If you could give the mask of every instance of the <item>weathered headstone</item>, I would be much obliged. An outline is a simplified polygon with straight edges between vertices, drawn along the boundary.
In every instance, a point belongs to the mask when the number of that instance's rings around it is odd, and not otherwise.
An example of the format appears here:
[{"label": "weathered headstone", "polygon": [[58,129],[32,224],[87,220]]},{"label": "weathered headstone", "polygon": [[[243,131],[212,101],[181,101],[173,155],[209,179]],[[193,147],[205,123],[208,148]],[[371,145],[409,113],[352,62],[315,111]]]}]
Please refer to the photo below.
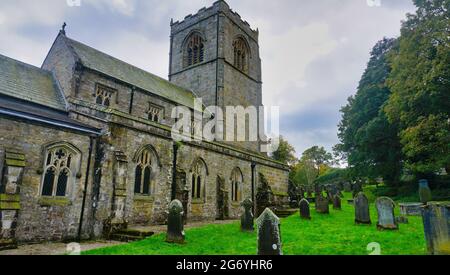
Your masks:
[{"label": "weathered headstone", "polygon": [[339,194],[337,194],[333,196],[333,209],[338,210],[342,210],[341,202],[341,198],[340,198]]},{"label": "weathered headstone", "polygon": [[267,207],[257,220],[258,250],[258,255],[282,255],[281,238],[280,225],[280,221],[278,217]]},{"label": "weathered headstone", "polygon": [[344,192],[352,192],[352,186],[350,182],[345,182],[343,185]]},{"label": "weathered headstone", "polygon": [[309,202],[306,199],[302,199],[300,202],[300,217],[303,219],[311,220],[310,210],[310,206]]},{"label": "weathered headstone", "polygon": [[423,207],[423,221],[428,252],[433,255],[450,255],[450,202],[432,202],[427,205]]},{"label": "weathered headstone", "polygon": [[428,183],[428,181],[424,179],[423,179],[419,181],[419,193],[420,199],[423,204],[425,204],[432,200],[431,190],[430,189]]},{"label": "weathered headstone", "polygon": [[253,204],[252,200],[247,198],[240,205],[244,208],[244,212],[241,217],[241,230],[244,231],[250,232],[254,231],[254,217],[252,211]]},{"label": "weathered headstone", "polygon": [[401,215],[408,216],[421,216],[422,214],[422,208],[423,204],[421,203],[400,203],[399,206]]},{"label": "weathered headstone", "polygon": [[369,207],[369,202],[367,198],[364,193],[360,192],[355,198],[354,200],[355,212],[355,223],[358,224],[371,224],[370,214]]},{"label": "weathered headstone", "polygon": [[329,214],[329,203],[328,199],[324,197],[321,195],[319,195],[316,199],[315,204],[316,212],[322,214]]},{"label": "weathered headstone", "polygon": [[184,227],[183,216],[183,207],[182,203],[178,200],[173,200],[169,205],[169,209],[168,222],[166,242],[173,243],[184,243],[185,239]]},{"label": "weathered headstone", "polygon": [[395,216],[394,212],[395,204],[393,200],[387,197],[381,197],[376,200],[376,207],[378,215],[378,219],[377,228],[380,229],[389,229],[394,230],[398,229],[398,225]]}]

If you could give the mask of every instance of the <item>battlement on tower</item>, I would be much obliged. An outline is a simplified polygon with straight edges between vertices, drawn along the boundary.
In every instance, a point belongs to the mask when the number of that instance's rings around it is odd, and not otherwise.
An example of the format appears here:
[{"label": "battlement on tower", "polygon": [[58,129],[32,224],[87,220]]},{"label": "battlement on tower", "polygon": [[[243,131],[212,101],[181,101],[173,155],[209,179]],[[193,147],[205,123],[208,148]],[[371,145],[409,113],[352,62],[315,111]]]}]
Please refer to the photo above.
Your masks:
[{"label": "battlement on tower", "polygon": [[218,1],[214,2],[212,6],[208,7],[204,7],[199,10],[196,14],[190,14],[185,17],[182,21],[171,22],[171,35],[175,34],[199,22],[217,14],[221,14],[227,17],[237,25],[250,36],[257,41],[259,36],[259,29],[254,30],[247,21],[243,20],[241,16],[237,12],[233,11],[227,3],[222,0]]}]

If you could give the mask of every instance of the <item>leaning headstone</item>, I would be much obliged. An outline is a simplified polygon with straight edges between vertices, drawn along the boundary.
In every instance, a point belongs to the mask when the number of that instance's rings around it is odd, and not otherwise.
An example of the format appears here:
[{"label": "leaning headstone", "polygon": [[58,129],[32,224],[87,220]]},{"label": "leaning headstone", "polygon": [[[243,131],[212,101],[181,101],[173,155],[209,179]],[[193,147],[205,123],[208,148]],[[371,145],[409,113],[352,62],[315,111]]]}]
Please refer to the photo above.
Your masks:
[{"label": "leaning headstone", "polygon": [[247,198],[240,205],[244,208],[244,212],[241,217],[241,229],[242,231],[253,232],[254,230],[254,217],[252,211],[253,204],[252,200]]},{"label": "leaning headstone", "polygon": [[420,199],[423,204],[425,204],[432,200],[431,190],[430,189],[427,180],[426,180],[423,179],[419,181],[419,193]]},{"label": "leaning headstone", "polygon": [[355,198],[354,200],[355,212],[355,223],[358,224],[371,224],[370,214],[369,209],[369,202],[367,198],[364,193],[360,192]]},{"label": "leaning headstone", "polygon": [[433,255],[450,255],[450,202],[432,202],[427,205],[423,207],[423,221],[428,252]]},{"label": "leaning headstone", "polygon": [[310,210],[310,206],[309,202],[305,199],[302,199],[300,202],[300,217],[303,219],[309,220],[311,219]]},{"label": "leaning headstone", "polygon": [[422,214],[422,208],[423,204],[421,203],[400,203],[399,206],[401,215],[408,216],[421,216]]},{"label": "leaning headstone", "polygon": [[316,212],[322,214],[329,214],[329,203],[328,199],[324,197],[321,195],[319,195],[316,199],[315,204]]},{"label": "leaning headstone", "polygon": [[169,205],[169,211],[168,222],[166,242],[173,243],[184,243],[185,239],[184,227],[183,216],[183,207],[182,203],[178,200],[173,200]]},{"label": "leaning headstone", "polygon": [[337,193],[334,197],[333,195],[333,209],[338,210],[342,210],[341,199],[339,195]]},{"label": "leaning headstone", "polygon": [[278,217],[267,207],[264,211],[256,221],[257,225],[258,247],[258,255],[282,255],[281,238],[280,225],[280,221]]},{"label": "leaning headstone", "polygon": [[382,230],[383,229],[397,230],[398,228],[397,220],[396,220],[394,212],[395,204],[393,200],[387,197],[381,197],[376,200],[376,207],[378,215],[378,219],[377,228]]}]

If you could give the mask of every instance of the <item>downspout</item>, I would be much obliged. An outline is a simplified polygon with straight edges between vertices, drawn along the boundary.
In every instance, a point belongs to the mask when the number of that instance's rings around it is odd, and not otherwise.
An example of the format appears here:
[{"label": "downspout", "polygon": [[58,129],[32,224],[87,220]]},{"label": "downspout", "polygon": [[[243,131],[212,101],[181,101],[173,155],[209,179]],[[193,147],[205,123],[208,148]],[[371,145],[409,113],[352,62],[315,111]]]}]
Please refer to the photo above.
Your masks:
[{"label": "downspout", "polygon": [[176,199],[176,183],[177,165],[177,156],[179,147],[178,143],[174,142],[173,145],[173,161],[172,178],[171,195],[171,199],[172,201]]},{"label": "downspout", "polygon": [[255,173],[256,163],[254,162],[252,162],[251,167],[251,186],[252,196],[253,208],[253,212],[255,215],[256,208],[255,191]]},{"label": "downspout", "polygon": [[90,140],[90,144],[86,172],[84,188],[83,193],[83,197],[79,222],[78,235],[77,239],[79,240],[77,241],[81,241],[82,230],[84,213],[86,203],[87,191],[89,180],[91,161],[92,156],[94,139],[91,135]]}]

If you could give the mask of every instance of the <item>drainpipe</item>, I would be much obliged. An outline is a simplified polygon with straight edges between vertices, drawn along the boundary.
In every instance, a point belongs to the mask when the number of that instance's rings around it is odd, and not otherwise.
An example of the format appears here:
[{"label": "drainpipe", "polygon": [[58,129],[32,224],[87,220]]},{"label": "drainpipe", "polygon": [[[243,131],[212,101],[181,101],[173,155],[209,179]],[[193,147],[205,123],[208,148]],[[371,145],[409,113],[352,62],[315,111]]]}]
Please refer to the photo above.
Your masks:
[{"label": "drainpipe", "polygon": [[252,194],[253,210],[254,215],[255,213],[256,208],[255,191],[255,173],[256,163],[254,162],[252,162],[251,167],[251,188]]},{"label": "drainpipe", "polygon": [[83,193],[83,197],[79,222],[78,235],[77,237],[78,241],[81,241],[82,229],[83,223],[83,219],[86,201],[88,184],[89,182],[90,168],[93,149],[94,138],[90,136],[90,144],[86,172],[84,188]]},{"label": "drainpipe", "polygon": [[173,144],[173,161],[172,178],[171,195],[171,199],[172,201],[176,199],[176,183],[177,165],[177,159],[178,149],[179,145],[175,142]]}]

